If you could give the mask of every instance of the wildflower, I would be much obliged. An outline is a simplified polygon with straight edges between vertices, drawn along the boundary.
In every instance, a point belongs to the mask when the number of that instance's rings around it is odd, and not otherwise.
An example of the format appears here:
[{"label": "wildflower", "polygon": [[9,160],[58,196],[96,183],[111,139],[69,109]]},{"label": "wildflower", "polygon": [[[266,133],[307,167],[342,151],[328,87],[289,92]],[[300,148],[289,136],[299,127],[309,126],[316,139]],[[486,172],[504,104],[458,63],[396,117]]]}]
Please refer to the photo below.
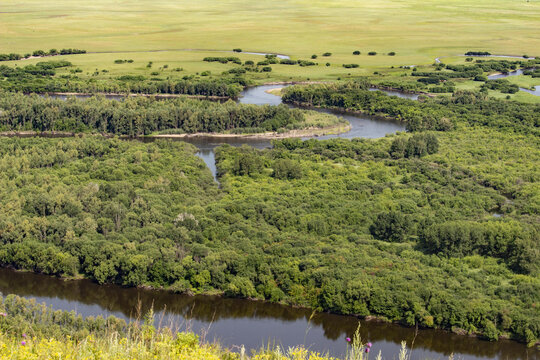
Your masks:
[{"label": "wildflower", "polygon": [[24,346],[26,345],[26,341],[22,340],[24,341],[21,341],[21,345]]},{"label": "wildflower", "polygon": [[370,348],[368,346],[365,350],[366,353],[369,353],[370,352]]},{"label": "wildflower", "polygon": [[22,335],[23,338],[26,338],[27,336],[24,332]]},{"label": "wildflower", "polygon": [[7,313],[0,313],[0,316],[7,317]]},{"label": "wildflower", "polygon": [[372,343],[370,342],[369,341],[366,345],[370,348],[372,347]]},{"label": "wildflower", "polygon": [[347,342],[351,342],[351,338],[349,337],[347,337],[346,340]]}]

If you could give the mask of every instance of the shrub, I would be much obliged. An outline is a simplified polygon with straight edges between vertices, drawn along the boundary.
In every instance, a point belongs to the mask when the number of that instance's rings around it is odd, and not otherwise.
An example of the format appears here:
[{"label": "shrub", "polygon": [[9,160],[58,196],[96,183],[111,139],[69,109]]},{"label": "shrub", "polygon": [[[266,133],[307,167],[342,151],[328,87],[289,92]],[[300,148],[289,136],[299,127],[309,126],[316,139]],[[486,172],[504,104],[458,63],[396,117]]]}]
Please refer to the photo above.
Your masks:
[{"label": "shrub", "polygon": [[393,52],[389,52],[388,55],[391,56],[395,56],[396,54],[396,53],[392,51]]},{"label": "shrub", "polygon": [[264,72],[271,72],[272,70],[273,69],[269,66],[266,66],[261,69],[263,73]]},{"label": "shrub", "polygon": [[237,48],[233,49],[233,52],[236,52],[241,53],[242,51],[242,49],[240,48]]},{"label": "shrub", "polygon": [[371,51],[367,54],[370,56],[374,56],[377,55],[377,52],[373,51]]},{"label": "shrub", "polygon": [[324,52],[322,56],[328,57],[332,55],[333,54],[329,52],[325,52],[325,54]]},{"label": "shrub", "polygon": [[469,51],[464,55],[471,56],[487,56],[491,55],[491,53],[486,51]]},{"label": "shrub", "polygon": [[311,59],[317,59],[318,56],[315,54],[314,53],[311,57]]},{"label": "shrub", "polygon": [[356,50],[357,51],[353,51],[353,55],[359,55],[362,53],[360,51]]},{"label": "shrub", "polygon": [[279,63],[281,64],[290,65],[294,65],[298,64],[298,61],[289,59],[281,59]]},{"label": "shrub", "polygon": [[299,60],[299,65],[303,67],[308,66],[313,66],[317,64],[311,61]]}]

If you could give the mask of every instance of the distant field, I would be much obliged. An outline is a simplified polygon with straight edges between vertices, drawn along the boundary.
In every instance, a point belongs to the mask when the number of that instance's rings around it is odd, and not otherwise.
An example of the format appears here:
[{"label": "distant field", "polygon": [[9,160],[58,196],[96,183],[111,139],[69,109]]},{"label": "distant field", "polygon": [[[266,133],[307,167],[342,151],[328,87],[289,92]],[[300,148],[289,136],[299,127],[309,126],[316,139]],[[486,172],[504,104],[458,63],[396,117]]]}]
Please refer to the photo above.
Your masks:
[{"label": "distant field", "polygon": [[[176,79],[185,75],[209,71],[216,77],[234,65],[202,62],[204,56],[232,56],[232,48],[240,48],[245,51],[281,53],[289,55],[294,59],[310,59],[312,54],[318,54],[318,66],[307,67],[274,65],[271,73],[249,74],[255,81],[318,80],[334,80],[382,72],[388,75],[401,75],[401,70],[390,68],[405,65],[428,65],[442,55],[445,62],[462,62],[463,58],[454,56],[469,50],[481,50],[501,54],[540,56],[540,1],[478,0],[421,1],[417,0],[337,0],[333,1],[281,0],[248,1],[244,0],[154,0],[123,1],[97,0],[93,1],[67,0],[3,0],[0,9],[0,53],[16,52],[23,54],[39,49],[79,48],[88,50],[88,55],[63,56],[84,71],[81,76],[94,74],[100,78],[130,74]],[[240,54],[242,60],[261,61],[261,56]],[[132,64],[114,64],[114,59],[134,59]],[[341,64],[358,63],[360,68],[346,70]],[[43,60],[31,59],[17,64],[28,64]],[[377,51],[377,56],[367,56],[368,51]],[[360,56],[352,56],[354,50],[362,51]],[[320,56],[325,52],[332,52],[330,57]],[[145,67],[151,60],[152,69]],[[397,56],[387,56],[392,50]]]},{"label": "distant field", "polygon": [[540,1],[478,0],[450,0],[446,1],[394,0],[360,1],[344,0],[329,1],[309,0],[264,0],[260,1],[226,0],[151,0],[125,1],[97,0],[91,1],[69,0],[3,0],[0,9],[0,52],[18,51],[22,53],[41,48],[45,49],[68,47],[84,48],[90,51],[127,51],[187,48],[229,50],[236,47],[251,51],[276,52],[302,57],[330,51],[340,60],[352,59],[352,51],[358,49],[365,53],[372,50],[381,53],[397,51],[399,58],[361,56],[362,63],[371,66],[380,64],[430,63],[437,56],[458,54],[468,49],[488,50],[496,53],[533,55],[540,47]]}]

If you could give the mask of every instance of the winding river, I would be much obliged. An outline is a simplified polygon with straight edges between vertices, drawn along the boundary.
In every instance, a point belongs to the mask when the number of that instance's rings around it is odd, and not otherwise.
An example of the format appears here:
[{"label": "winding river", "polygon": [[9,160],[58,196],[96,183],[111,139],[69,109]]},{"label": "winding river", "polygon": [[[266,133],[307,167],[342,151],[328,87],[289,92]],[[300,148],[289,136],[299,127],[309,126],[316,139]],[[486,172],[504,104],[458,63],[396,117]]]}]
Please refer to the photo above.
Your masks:
[{"label": "winding river", "polygon": [[[356,115],[340,112],[336,110],[320,109],[312,109],[319,112],[330,113],[339,116],[347,120],[351,124],[351,129],[345,133],[334,135],[321,136],[317,139],[342,138],[354,138],[358,137],[369,138],[376,138],[383,137],[387,134],[394,133],[398,131],[405,131],[405,124],[396,121],[376,119],[367,115]],[[239,146],[246,144],[261,149],[266,148],[271,146],[271,140],[267,139],[241,138],[224,138],[202,137],[196,137],[192,138],[183,138],[182,141],[187,141],[193,144],[199,148],[197,155],[202,158],[213,174],[216,178],[216,170],[214,150],[217,146],[224,144],[229,144],[235,146]],[[238,101],[245,104],[266,105],[264,104],[277,105],[282,104],[281,97],[266,92],[277,88],[281,88],[288,85],[263,85],[249,88],[242,93]],[[402,93],[394,91],[384,91],[391,95],[412,99],[417,99],[419,95]]]},{"label": "winding river", "polygon": [[[496,74],[488,76],[488,79],[491,80],[501,79],[513,76],[522,75],[524,71],[521,69],[520,69],[507,73],[500,74]],[[520,88],[520,91],[523,91],[536,96],[540,96],[540,85],[536,86],[535,85],[535,90],[523,88]]]}]

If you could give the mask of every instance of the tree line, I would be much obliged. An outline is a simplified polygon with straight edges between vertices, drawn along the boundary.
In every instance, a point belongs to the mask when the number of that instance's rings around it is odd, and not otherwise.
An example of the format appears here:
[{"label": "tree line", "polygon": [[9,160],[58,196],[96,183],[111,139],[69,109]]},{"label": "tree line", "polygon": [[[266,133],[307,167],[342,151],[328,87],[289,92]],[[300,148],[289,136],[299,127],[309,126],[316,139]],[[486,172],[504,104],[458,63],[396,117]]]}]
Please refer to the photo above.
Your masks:
[{"label": "tree line", "polygon": [[0,128],[4,131],[68,131],[72,132],[95,131],[104,133],[133,136],[168,130],[174,130],[181,133],[241,131],[255,132],[274,131],[301,126],[305,119],[304,113],[297,109],[290,109],[284,105],[277,106],[240,104],[230,101],[224,103],[182,98],[160,100],[153,98],[138,97],[126,98],[121,101],[97,97],[86,99],[71,98],[64,100],[34,95],[29,96],[18,93],[4,93],[0,98]]},{"label": "tree line", "polygon": [[485,94],[466,91],[458,91],[451,97],[445,97],[416,101],[389,96],[381,92],[369,91],[367,82],[349,82],[347,83],[319,84],[306,86],[292,86],[284,89],[283,101],[311,106],[336,108],[349,111],[358,111],[373,115],[385,116],[405,122],[409,131],[435,130],[442,131],[448,131],[454,129],[458,124],[479,125],[526,133],[539,134],[540,120],[538,116],[540,105],[504,101],[488,98]]},{"label": "tree line", "polygon": [[0,54],[0,61],[9,61],[25,59],[32,57],[41,57],[61,55],[81,54],[85,54],[86,50],[75,49],[71,48],[65,48],[60,50],[54,49],[50,49],[49,51],[37,50],[33,51],[32,53],[28,53],[23,55],[16,53]]}]

